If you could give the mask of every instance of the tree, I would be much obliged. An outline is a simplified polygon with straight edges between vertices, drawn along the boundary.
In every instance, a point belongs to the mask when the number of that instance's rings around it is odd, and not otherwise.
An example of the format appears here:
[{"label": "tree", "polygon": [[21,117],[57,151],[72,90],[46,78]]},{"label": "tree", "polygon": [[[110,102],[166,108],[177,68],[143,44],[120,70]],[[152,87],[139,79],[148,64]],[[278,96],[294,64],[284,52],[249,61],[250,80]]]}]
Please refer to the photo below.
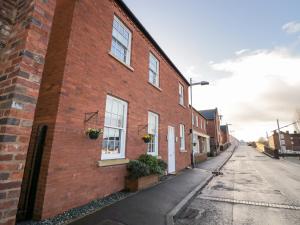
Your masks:
[{"label": "tree", "polygon": [[261,144],[265,145],[269,142],[263,137],[260,137],[257,142]]}]

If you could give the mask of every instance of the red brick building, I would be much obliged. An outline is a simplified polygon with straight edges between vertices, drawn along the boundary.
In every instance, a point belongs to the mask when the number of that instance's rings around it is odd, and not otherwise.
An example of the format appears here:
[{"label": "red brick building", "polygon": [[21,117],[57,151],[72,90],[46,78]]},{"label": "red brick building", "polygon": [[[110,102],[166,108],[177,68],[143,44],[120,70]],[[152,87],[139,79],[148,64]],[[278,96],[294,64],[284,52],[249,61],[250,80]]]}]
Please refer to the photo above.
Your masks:
[{"label": "red brick building", "polygon": [[55,6],[55,0],[41,1],[25,0],[21,1],[11,0],[2,0],[0,3],[0,105],[0,209],[0,224],[14,224],[20,193],[20,191],[24,168],[32,127],[36,104],[39,94],[40,86],[44,65]]},{"label": "red brick building", "polygon": [[230,138],[229,129],[228,125],[222,125],[220,126],[221,136],[221,143],[222,145],[226,144],[230,142]]},{"label": "red brick building", "polygon": [[[300,134],[295,131],[294,133],[289,133],[288,131],[286,132],[280,132],[281,136],[281,146],[283,150],[298,151],[300,151]],[[269,141],[269,147],[273,148],[274,149],[280,149],[279,138],[278,132],[275,131],[269,138],[268,143]]]},{"label": "red brick building", "polygon": [[216,107],[215,109],[201,110],[199,111],[202,116],[207,119],[207,125],[206,127],[207,133],[210,137],[210,149],[212,154],[216,154],[219,152],[219,148],[221,143],[220,121],[220,117],[218,113],[218,109]]},{"label": "red brick building", "polygon": [[[7,10],[20,9],[25,15],[11,20],[12,35],[8,37],[1,52],[1,173],[0,193],[1,199],[1,224],[13,224],[18,209],[18,219],[43,219],[84,204],[94,199],[103,197],[124,188],[124,178],[126,174],[126,163],[144,153],[155,155],[168,162],[168,169],[170,173],[180,170],[191,164],[191,157],[189,132],[191,128],[190,111],[188,105],[188,82],[129,9],[119,0],[88,1],[50,0],[46,1],[28,1],[27,7],[15,5],[14,1],[8,1]],[[86,128],[100,128],[104,130],[103,136],[96,140],[90,140],[85,134]],[[155,139],[149,144],[144,143],[141,138],[146,133],[152,133]],[[23,22],[28,20],[28,27]],[[19,40],[21,45],[15,44]]]},{"label": "red brick building", "polygon": [[193,137],[194,135],[193,143],[193,147],[195,158],[195,163],[198,163],[207,159],[207,156],[210,152],[210,138],[207,133],[206,129],[207,125],[207,121],[205,117],[200,114],[199,111],[194,108],[193,109],[193,117],[192,121],[193,127]]}]

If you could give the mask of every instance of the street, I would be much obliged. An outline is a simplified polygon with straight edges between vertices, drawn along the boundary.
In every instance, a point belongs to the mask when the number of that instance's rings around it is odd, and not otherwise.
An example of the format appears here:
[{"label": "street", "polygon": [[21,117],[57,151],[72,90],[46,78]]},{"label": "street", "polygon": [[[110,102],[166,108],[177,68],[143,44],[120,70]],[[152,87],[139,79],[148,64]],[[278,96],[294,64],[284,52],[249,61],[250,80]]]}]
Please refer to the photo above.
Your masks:
[{"label": "street", "polygon": [[176,225],[201,225],[234,224],[239,225],[243,224],[272,225],[279,225],[300,224],[300,164],[285,160],[275,160],[263,154],[248,146],[243,145],[238,148],[222,170],[223,174],[214,178],[191,202],[176,218]]}]

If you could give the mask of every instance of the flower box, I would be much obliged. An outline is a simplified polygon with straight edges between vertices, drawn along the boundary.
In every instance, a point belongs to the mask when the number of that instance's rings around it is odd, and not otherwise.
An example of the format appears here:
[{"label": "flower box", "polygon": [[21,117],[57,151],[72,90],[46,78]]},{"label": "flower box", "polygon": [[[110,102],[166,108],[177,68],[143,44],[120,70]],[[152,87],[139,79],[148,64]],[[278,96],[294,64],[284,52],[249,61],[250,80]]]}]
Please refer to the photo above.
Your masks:
[{"label": "flower box", "polygon": [[150,176],[146,176],[135,179],[132,179],[126,178],[125,183],[126,189],[127,189],[132,192],[133,192],[147,188],[156,184],[159,182],[159,175],[148,175]]}]

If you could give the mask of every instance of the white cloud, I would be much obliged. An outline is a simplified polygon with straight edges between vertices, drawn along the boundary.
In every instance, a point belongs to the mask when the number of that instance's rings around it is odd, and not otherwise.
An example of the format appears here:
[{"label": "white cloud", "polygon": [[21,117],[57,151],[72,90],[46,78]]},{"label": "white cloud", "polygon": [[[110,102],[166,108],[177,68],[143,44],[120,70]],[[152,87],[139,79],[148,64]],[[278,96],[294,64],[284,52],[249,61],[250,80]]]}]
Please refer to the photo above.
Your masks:
[{"label": "white cloud", "polygon": [[289,22],[285,24],[282,26],[282,30],[289,34],[296,33],[300,32],[300,22],[294,21],[290,21],[292,22]]},{"label": "white cloud", "polygon": [[247,49],[242,49],[235,52],[236,55],[240,55],[245,53],[251,50]]},{"label": "white cloud", "polygon": [[300,107],[300,56],[292,54],[288,49],[280,48],[269,50],[264,49],[253,51],[249,51],[244,54],[239,54],[232,58],[216,63],[210,65],[213,70],[225,73],[230,73],[231,76],[212,82],[212,86],[208,86],[207,88],[195,89],[195,106],[202,108],[218,106],[224,116],[224,122],[228,122],[234,124],[235,135],[240,138],[253,139],[264,136],[266,131],[270,131],[276,127],[275,119],[279,118],[283,124],[288,123],[292,121],[296,109]]}]

